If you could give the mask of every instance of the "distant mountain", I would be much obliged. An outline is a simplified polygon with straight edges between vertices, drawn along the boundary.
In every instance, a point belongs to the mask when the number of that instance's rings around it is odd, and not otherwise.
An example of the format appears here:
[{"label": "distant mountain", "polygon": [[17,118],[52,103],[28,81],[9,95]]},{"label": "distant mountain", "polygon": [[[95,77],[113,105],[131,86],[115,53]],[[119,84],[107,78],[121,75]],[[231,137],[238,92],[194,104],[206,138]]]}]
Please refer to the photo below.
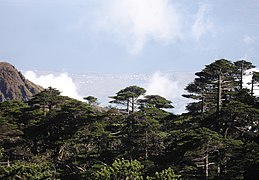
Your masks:
[{"label": "distant mountain", "polygon": [[32,96],[38,93],[44,89],[42,87],[37,85],[26,79],[25,78],[21,73],[21,72],[17,70],[14,66],[6,62],[0,62],[0,102],[7,100],[21,100],[25,101],[29,99]]}]

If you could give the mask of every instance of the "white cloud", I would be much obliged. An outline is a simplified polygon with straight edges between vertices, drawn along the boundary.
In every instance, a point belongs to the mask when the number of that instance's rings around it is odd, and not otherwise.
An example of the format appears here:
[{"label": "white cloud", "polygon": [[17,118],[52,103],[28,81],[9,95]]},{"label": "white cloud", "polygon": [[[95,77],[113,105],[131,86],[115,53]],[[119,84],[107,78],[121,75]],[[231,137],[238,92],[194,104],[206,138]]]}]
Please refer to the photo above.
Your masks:
[{"label": "white cloud", "polygon": [[177,92],[174,90],[179,91],[178,86],[178,82],[173,82],[167,75],[162,73],[158,71],[159,72],[154,73],[150,79],[148,83],[147,90],[147,94],[157,94],[167,98],[173,98],[177,97]]},{"label": "white cloud", "polygon": [[214,26],[212,21],[211,20],[208,15],[209,13],[210,6],[206,4],[202,4],[199,9],[196,15],[195,14],[195,19],[194,23],[192,27],[192,31],[194,38],[198,40],[205,34],[209,32],[213,32],[213,30]]},{"label": "white cloud", "polygon": [[69,77],[67,73],[61,73],[57,75],[52,74],[42,75],[38,76],[35,72],[31,71],[28,71],[24,73],[24,75],[25,77],[36,84],[41,86],[45,88],[52,87],[57,89],[60,90],[62,95],[77,99],[82,100],[82,98],[78,93],[77,87],[73,81],[71,77]]},{"label": "white cloud", "polygon": [[140,52],[148,41],[162,42],[168,43],[182,38],[181,27],[181,17],[176,8],[169,0],[108,0],[98,14],[96,21],[96,27],[98,31],[114,35],[116,41],[119,41],[129,48],[129,50],[132,54],[136,54]]},{"label": "white cloud", "polygon": [[98,75],[96,74],[78,75],[63,73],[58,74],[49,72],[45,73],[38,72],[28,71],[24,73],[25,77],[33,82],[46,88],[50,86],[54,87],[58,89],[62,92],[62,95],[66,95],[80,100],[84,97],[91,95],[97,97],[99,103],[104,106],[109,105],[107,102],[111,100],[108,97],[113,95],[120,90],[124,88],[135,84],[146,89],[148,95],[160,95],[172,101],[172,103],[176,107],[172,109],[172,112],[179,114],[185,112],[185,107],[188,102],[191,102],[187,99],[180,96],[187,93],[183,90],[187,84],[192,81],[193,77],[193,73],[184,73],[180,72],[168,73],[156,72],[150,76],[150,75],[141,74],[137,75]]},{"label": "white cloud", "polygon": [[176,113],[181,113],[185,112],[185,108],[186,104],[190,101],[188,99],[181,97],[183,96],[181,95],[186,93],[184,89],[188,82],[183,83],[178,81],[181,80],[185,79],[182,75],[182,79],[178,79],[178,78],[174,80],[170,76],[170,74],[168,74],[162,73],[158,71],[159,72],[154,73],[149,80],[146,87],[147,92],[146,94],[160,95],[172,101],[172,105],[176,107],[172,111]]},{"label": "white cloud", "polygon": [[[251,69],[246,71],[245,73],[246,75],[244,76],[244,80],[242,81],[244,81],[243,85],[250,90],[251,90],[252,86],[251,81],[252,83],[252,78],[254,70],[255,72],[259,72],[259,69],[257,68],[253,68]],[[259,90],[257,84],[255,89],[254,87],[254,94],[255,96],[259,96]]]}]

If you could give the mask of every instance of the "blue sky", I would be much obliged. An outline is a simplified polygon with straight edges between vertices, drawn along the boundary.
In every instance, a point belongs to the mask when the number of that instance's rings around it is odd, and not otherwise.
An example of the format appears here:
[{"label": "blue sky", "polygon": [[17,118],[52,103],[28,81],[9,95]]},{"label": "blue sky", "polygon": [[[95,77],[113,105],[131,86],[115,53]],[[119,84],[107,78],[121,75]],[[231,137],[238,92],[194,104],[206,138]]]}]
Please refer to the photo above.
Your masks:
[{"label": "blue sky", "polygon": [[152,73],[157,71],[166,72],[193,72],[201,70],[204,66],[217,59],[224,58],[231,60],[246,59],[259,66],[259,0],[158,0],[0,0],[0,60],[10,62],[22,70],[38,70],[61,71],[76,73],[83,73],[90,72],[120,74],[125,73]]}]

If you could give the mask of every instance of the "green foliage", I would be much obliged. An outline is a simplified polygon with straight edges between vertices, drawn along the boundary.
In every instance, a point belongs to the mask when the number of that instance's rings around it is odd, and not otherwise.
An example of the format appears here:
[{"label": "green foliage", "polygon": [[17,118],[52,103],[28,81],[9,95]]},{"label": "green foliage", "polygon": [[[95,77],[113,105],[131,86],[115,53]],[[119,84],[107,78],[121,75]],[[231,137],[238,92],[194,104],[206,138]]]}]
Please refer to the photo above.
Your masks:
[{"label": "green foliage", "polygon": [[23,157],[27,155],[28,154],[28,150],[23,147],[25,143],[25,141],[23,137],[23,133],[16,122],[14,121],[15,120],[8,115],[5,117],[1,117],[0,115],[0,148],[2,148],[5,150],[1,152],[1,153],[4,159],[18,159]]},{"label": "green foliage", "polygon": [[116,159],[111,166],[105,165],[100,169],[101,170],[96,171],[95,175],[96,179],[115,180],[126,179],[139,180],[143,179],[142,172],[142,171],[144,167],[140,162],[136,160],[132,161],[121,159]]},{"label": "green foliage", "polygon": [[201,113],[209,111],[215,111],[215,109],[219,110],[223,99],[227,101],[231,100],[231,99],[235,98],[235,94],[243,89],[243,82],[245,71],[254,67],[251,63],[243,60],[232,63],[232,62],[224,59],[220,59],[210,64],[205,66],[205,68],[201,71],[194,74],[198,77],[184,89],[190,93],[182,96],[200,101],[192,103],[186,109],[195,114],[196,112]]},{"label": "green foliage", "polygon": [[137,86],[133,85],[135,86],[130,86],[123,89],[116,93],[118,95],[110,97],[110,98],[114,99],[109,103],[114,103],[119,104],[126,105],[127,109],[126,110],[128,113],[131,107],[131,112],[133,113],[137,107],[136,107],[138,103],[138,99],[140,96],[145,94],[146,90],[144,88]]},{"label": "green foliage", "polygon": [[234,72],[235,71],[236,78],[238,82],[239,86],[239,90],[242,90],[243,88],[243,82],[244,84],[243,79],[245,78],[243,78],[245,74],[246,71],[252,68],[256,68],[255,67],[251,62],[248,62],[244,60],[241,60],[234,62],[235,68]]},{"label": "green foliage", "polygon": [[247,142],[249,143],[245,144],[244,149],[245,157],[244,155],[245,163],[245,170],[244,175],[245,179],[253,179],[254,177],[258,177],[259,173],[259,144],[258,144],[254,142]]},{"label": "green foliage", "polygon": [[3,153],[4,149],[2,148],[0,148],[0,161],[2,159],[3,155]]},{"label": "green foliage", "polygon": [[97,98],[93,96],[88,96],[83,98],[85,100],[86,100],[89,105],[96,105],[97,103]]},{"label": "green foliage", "polygon": [[113,162],[111,166],[105,164],[99,165],[101,166],[95,165],[94,169],[97,169],[94,173],[93,179],[117,180],[125,179],[140,180],[144,179],[151,180],[175,180],[180,178],[180,176],[175,174],[172,168],[170,167],[161,171],[162,172],[157,172],[151,176],[145,176],[143,172],[144,168],[144,164],[143,166],[140,161],[134,160],[129,161],[122,158],[123,159],[118,159]]},{"label": "green foliage", "polygon": [[47,112],[52,110],[54,108],[58,108],[59,105],[63,103],[62,102],[65,98],[61,96],[60,95],[60,91],[54,88],[50,87],[46,89],[37,94],[30,100],[29,100],[28,104],[36,108],[38,108],[42,110],[44,114],[45,117],[47,113]]},{"label": "green foliage", "polygon": [[155,177],[147,177],[147,180],[175,180],[180,179],[180,176],[175,174],[172,168],[170,167],[166,169],[165,169],[160,172],[156,172],[154,176]]},{"label": "green foliage", "polygon": [[259,109],[255,108],[251,106],[238,101],[232,101],[228,103],[222,108],[222,110],[221,115],[218,122],[218,131],[226,136],[229,136],[237,138],[241,138],[251,136],[256,136],[256,132],[258,132],[258,121]]},{"label": "green foliage", "polygon": [[50,164],[46,163],[34,163],[28,162],[16,161],[16,162],[11,164],[10,166],[6,166],[2,165],[0,167],[0,178],[3,179],[9,180],[16,179],[53,179],[55,176],[55,171],[51,166]]},{"label": "green foliage", "polygon": [[173,106],[171,104],[172,102],[166,99],[165,98],[158,95],[148,95],[143,98],[145,99],[140,99],[139,101],[142,107],[159,108],[157,109],[166,108],[173,108]]}]

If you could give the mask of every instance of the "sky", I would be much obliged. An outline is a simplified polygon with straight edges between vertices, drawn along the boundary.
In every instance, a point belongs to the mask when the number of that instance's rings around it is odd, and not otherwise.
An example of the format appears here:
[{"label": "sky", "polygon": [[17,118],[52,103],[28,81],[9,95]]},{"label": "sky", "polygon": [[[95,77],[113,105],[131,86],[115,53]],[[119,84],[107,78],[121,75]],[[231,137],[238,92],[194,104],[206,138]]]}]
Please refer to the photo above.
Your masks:
[{"label": "sky", "polygon": [[19,69],[26,71],[32,70],[55,71],[74,73],[86,73],[90,72],[116,74],[132,74],[164,72],[194,72],[199,71],[206,65],[217,59],[225,58],[232,61],[245,59],[259,67],[259,0],[148,0],[0,0],[0,60],[10,62]]}]

